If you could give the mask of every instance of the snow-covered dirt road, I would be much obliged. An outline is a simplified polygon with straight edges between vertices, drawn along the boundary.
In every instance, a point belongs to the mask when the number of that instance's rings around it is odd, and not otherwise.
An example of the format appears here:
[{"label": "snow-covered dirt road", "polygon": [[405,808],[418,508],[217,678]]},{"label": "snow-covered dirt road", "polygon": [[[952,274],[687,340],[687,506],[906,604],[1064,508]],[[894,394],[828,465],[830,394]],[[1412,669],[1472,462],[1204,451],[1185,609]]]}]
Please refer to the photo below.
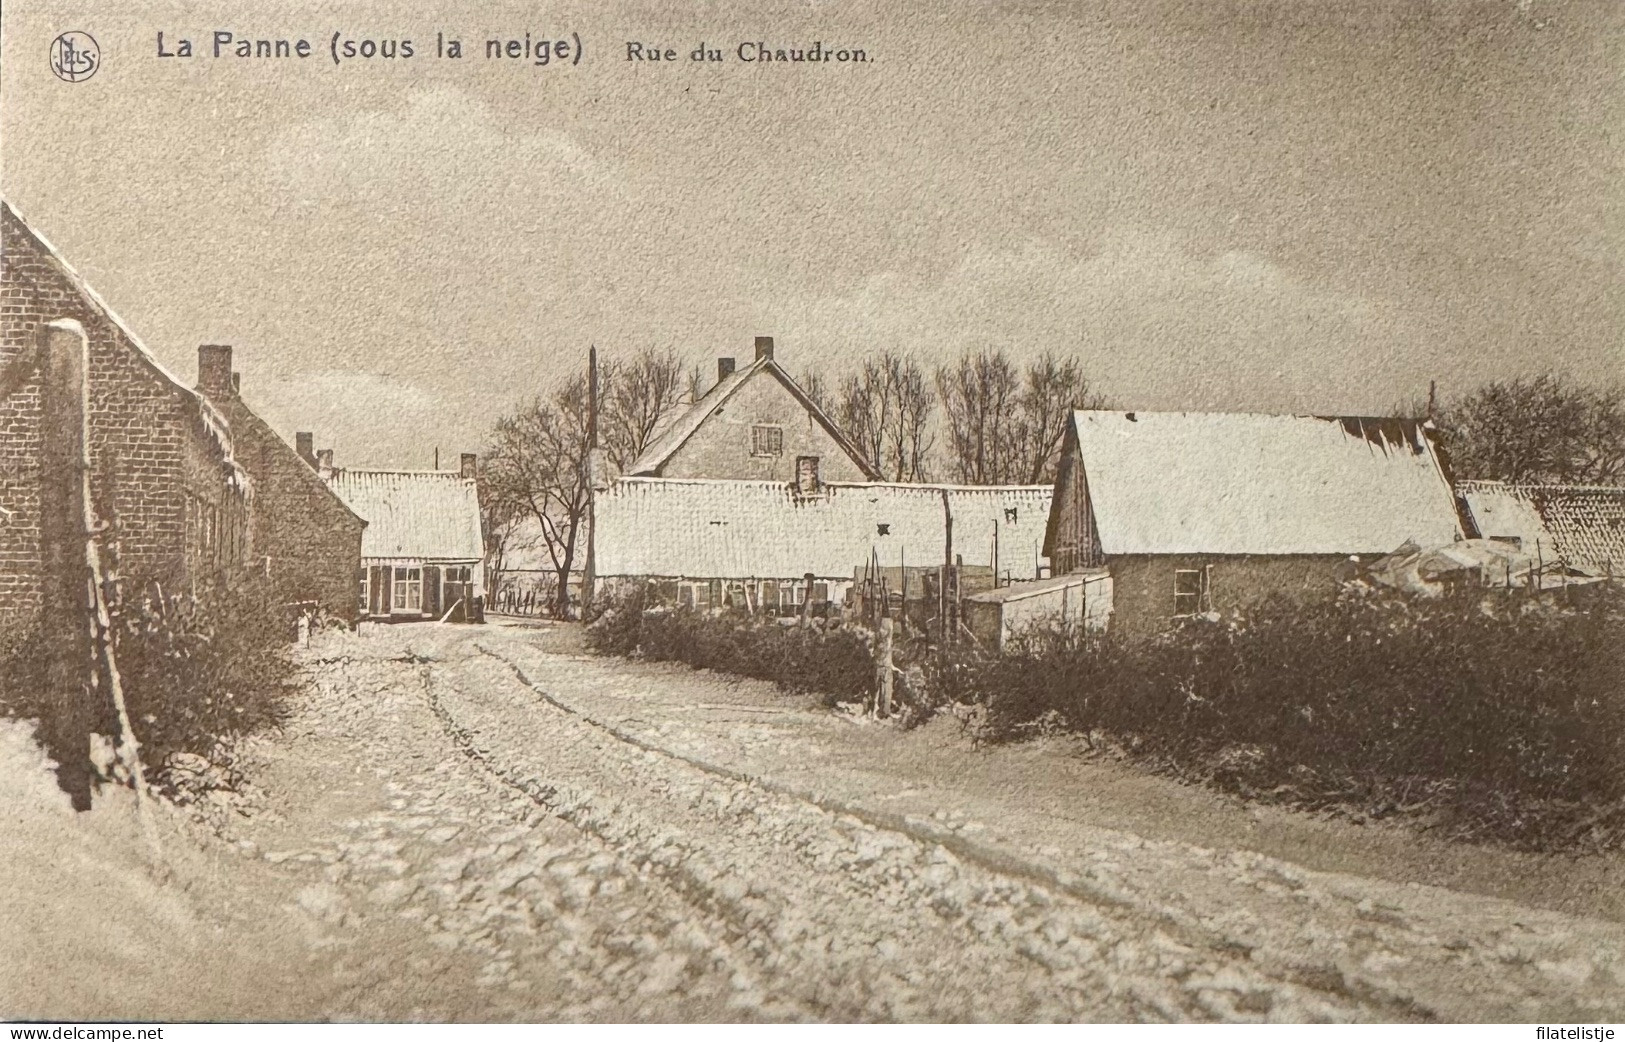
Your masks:
[{"label": "snow-covered dirt road", "polygon": [[[295,876],[300,910],[326,925],[322,943],[347,956],[322,967],[344,982],[328,1014],[382,1019],[1257,1020],[1619,1020],[1625,1007],[1625,926],[1475,895],[1316,871],[1244,851],[1143,838],[1030,806],[1021,788],[957,787],[951,750],[940,763],[886,763],[887,728],[857,726],[757,686],[684,670],[589,658],[543,630],[422,626],[329,638],[309,651],[312,691],[291,736],[266,748],[266,783],[280,807],[238,829],[270,863]],[[853,761],[852,744],[880,753]]]}]

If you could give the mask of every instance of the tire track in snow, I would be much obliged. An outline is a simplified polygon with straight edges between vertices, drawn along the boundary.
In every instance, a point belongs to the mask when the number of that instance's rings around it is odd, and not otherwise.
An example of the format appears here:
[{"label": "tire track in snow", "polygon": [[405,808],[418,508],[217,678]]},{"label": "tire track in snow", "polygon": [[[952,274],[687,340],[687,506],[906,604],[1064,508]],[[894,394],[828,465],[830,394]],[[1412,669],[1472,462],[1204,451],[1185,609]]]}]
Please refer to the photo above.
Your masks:
[{"label": "tire track in snow", "polygon": [[[505,666],[541,703],[628,749],[629,755],[658,758],[727,783],[798,804],[822,817],[851,819],[925,849],[941,848],[976,870],[998,879],[1069,899],[1117,920],[1131,919],[1137,929],[1152,924],[1160,942],[1190,950],[1199,962],[1220,966],[1218,973],[1242,999],[1239,1007],[1201,995],[1192,1003],[1190,993],[1203,991],[1199,985],[1179,984],[1179,1001],[1170,1003],[1168,990],[1157,987],[1138,997],[1139,1016],[1257,1019],[1260,1003],[1266,1012],[1277,999],[1297,1008],[1297,1015],[1389,1019],[1427,1019],[1429,1014],[1407,998],[1377,989],[1327,964],[1262,967],[1248,958],[1251,949],[1162,908],[1149,908],[1120,893],[910,817],[876,810],[754,776],[652,743],[611,724],[597,720],[544,689],[522,665],[475,641],[474,648]],[[535,789],[539,785],[521,772],[492,763],[488,752],[441,707],[436,707],[450,733],[461,731],[464,750],[510,784]],[[675,887],[691,902],[715,904],[703,886],[680,882]],[[559,800],[557,791],[545,786],[529,794],[545,803]],[[576,808],[550,806],[552,812],[568,819]],[[1260,999],[1260,988],[1279,992],[1274,999]]]},{"label": "tire track in snow", "polygon": [[[1117,889],[1016,856],[1005,850],[934,825],[927,820],[876,809],[742,772],[651,743],[614,725],[599,721],[542,688],[520,664],[476,642],[474,648],[504,663],[539,699],[641,750],[668,757],[715,776],[736,781],[812,805],[831,814],[854,817],[875,828],[896,832],[922,844],[935,844],[991,873],[1057,891],[1087,904],[1151,919],[1180,942],[1225,957],[1247,959],[1255,952],[1255,944],[1222,935],[1192,917],[1161,906],[1152,906]],[[1281,977],[1292,984],[1382,1008],[1387,1015],[1431,1021],[1435,1015],[1412,998],[1351,977],[1333,964],[1273,966]]]}]

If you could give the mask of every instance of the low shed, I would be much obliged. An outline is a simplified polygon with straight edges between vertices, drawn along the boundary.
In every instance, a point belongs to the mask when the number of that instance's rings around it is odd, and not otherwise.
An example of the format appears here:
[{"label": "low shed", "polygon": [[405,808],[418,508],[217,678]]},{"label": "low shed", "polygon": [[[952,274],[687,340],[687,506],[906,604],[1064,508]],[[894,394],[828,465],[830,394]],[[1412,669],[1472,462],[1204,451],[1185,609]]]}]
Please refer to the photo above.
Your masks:
[{"label": "low shed", "polygon": [[1011,638],[1027,630],[1045,626],[1099,633],[1106,629],[1112,610],[1112,579],[1107,569],[1099,568],[1028,582],[1021,582],[965,597],[965,620],[972,633],[986,646],[1001,650]]}]

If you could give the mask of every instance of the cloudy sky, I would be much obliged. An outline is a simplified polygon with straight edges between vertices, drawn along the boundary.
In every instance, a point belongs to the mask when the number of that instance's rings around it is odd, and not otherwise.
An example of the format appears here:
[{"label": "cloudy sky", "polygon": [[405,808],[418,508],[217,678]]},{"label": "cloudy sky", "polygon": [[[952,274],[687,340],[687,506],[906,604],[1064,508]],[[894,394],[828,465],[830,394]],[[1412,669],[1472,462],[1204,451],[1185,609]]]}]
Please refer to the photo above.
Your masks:
[{"label": "cloudy sky", "polygon": [[[584,367],[589,343],[610,354],[668,346],[710,369],[717,354],[748,355],[753,334],[773,334],[790,369],[836,375],[866,349],[898,347],[934,364],[976,347],[1077,353],[1099,386],[1124,407],[1372,413],[1439,382],[1447,394],[1492,378],[1554,369],[1584,379],[1625,379],[1624,4],[1533,0],[928,3],[705,3],[539,4],[124,2],[11,0],[0,25],[0,191],[65,254],[172,370],[191,378],[199,342],[233,343],[247,399],[285,435],[309,428],[345,462],[426,467],[433,455],[478,449],[495,415]],[[207,49],[215,29],[251,37],[309,38],[317,55],[305,60],[158,59],[156,32]],[[867,50],[867,64],[767,66],[731,58],[741,40],[800,47],[815,41]],[[573,67],[482,58],[485,39],[579,33],[586,56]],[[103,68],[82,84],[57,81],[47,60],[53,36],[88,30],[102,47]],[[413,39],[415,59],[334,64],[325,54],[334,31],[349,39]],[[626,62],[627,40],[691,51],[702,42],[731,56],[721,64]],[[437,31],[476,53],[458,62],[433,58]]]}]

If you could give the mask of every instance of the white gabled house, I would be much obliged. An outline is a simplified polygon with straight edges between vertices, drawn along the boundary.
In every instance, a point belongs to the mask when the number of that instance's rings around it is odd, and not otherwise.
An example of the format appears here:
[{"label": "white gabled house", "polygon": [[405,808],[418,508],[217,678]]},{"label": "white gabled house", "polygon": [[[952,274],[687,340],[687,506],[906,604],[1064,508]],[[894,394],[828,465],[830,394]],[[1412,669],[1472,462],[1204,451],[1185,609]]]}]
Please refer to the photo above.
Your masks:
[{"label": "white gabled house", "polygon": [[476,478],[476,456],[463,453],[459,471],[400,471],[322,467],[322,476],[345,503],[367,523],[362,540],[362,570],[359,593],[363,618],[379,621],[407,621],[444,618],[453,621],[482,621],[485,595],[485,552]]},{"label": "white gabled house", "polygon": [[646,477],[732,479],[789,482],[796,479],[796,459],[806,456],[820,459],[824,481],[878,480],[880,474],[775,359],[773,337],[755,337],[755,358],[740,368],[730,356],[718,360],[718,382],[656,435],[641,455],[624,469],[627,476]]}]

